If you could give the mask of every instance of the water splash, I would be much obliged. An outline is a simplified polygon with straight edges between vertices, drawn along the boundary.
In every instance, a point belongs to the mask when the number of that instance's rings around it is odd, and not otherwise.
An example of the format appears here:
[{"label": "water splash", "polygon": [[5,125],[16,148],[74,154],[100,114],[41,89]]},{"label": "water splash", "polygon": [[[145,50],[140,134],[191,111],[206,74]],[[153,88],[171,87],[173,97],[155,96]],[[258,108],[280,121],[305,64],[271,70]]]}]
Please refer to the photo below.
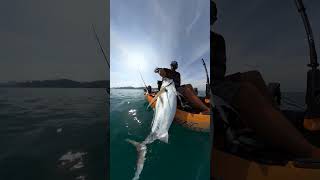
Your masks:
[{"label": "water splash", "polygon": [[136,116],[136,109],[131,109],[128,111],[129,115],[134,116]]},{"label": "water splash", "polygon": [[60,162],[59,165],[61,167],[63,167],[72,171],[73,170],[80,169],[84,167],[83,160],[85,155],[87,155],[87,153],[85,152],[76,152],[68,151],[68,152],[60,157],[58,161]]}]

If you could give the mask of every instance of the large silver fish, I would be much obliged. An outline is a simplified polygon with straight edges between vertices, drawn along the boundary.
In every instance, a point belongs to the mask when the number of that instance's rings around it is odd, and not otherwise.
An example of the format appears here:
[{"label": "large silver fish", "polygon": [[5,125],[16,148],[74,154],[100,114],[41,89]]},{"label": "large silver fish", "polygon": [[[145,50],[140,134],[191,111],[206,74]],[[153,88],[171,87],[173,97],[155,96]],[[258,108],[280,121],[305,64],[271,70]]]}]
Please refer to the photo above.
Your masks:
[{"label": "large silver fish", "polygon": [[169,134],[168,133],[170,127],[173,121],[176,112],[177,104],[177,94],[173,80],[165,78],[163,78],[161,89],[150,103],[149,106],[157,100],[156,103],[155,110],[152,122],[152,127],[150,133],[144,141],[140,143],[127,139],[125,140],[127,141],[135,146],[137,150],[138,154],[137,165],[135,175],[132,180],[138,180],[141,173],[144,165],[145,157],[147,151],[147,147],[146,145],[151,143],[158,139],[166,143],[168,143]]}]

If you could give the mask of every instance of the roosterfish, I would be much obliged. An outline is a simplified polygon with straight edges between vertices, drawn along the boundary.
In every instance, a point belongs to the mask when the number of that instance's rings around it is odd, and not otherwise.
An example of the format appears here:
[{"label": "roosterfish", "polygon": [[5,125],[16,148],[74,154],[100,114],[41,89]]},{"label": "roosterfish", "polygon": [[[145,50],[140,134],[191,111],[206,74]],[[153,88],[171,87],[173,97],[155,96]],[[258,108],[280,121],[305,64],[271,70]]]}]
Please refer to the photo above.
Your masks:
[{"label": "roosterfish", "polygon": [[147,144],[151,144],[153,142],[158,139],[163,142],[168,143],[169,136],[168,132],[170,127],[172,123],[176,112],[177,106],[177,98],[178,94],[176,90],[175,85],[172,79],[164,78],[163,79],[162,85],[159,92],[155,96],[150,103],[148,107],[155,103],[154,113],[151,127],[151,131],[144,141],[140,143],[129,139],[125,140],[130,143],[136,147],[137,152],[138,156],[136,166],[136,171],[134,176],[132,180],[138,180],[143,168],[147,151]]}]

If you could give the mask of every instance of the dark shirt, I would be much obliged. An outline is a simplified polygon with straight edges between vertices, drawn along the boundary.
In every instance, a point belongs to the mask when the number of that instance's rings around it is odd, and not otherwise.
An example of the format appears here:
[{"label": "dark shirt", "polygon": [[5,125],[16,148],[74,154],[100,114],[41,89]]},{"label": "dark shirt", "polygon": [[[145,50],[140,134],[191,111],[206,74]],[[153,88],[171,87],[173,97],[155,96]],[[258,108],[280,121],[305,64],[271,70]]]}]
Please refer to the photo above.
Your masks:
[{"label": "dark shirt", "polygon": [[211,68],[210,78],[212,81],[212,83],[213,85],[218,82],[224,80],[225,75],[226,71],[226,52],[225,41],[222,35],[212,32],[210,34],[210,70]]},{"label": "dark shirt", "polygon": [[174,71],[170,69],[164,68],[160,68],[165,71],[164,77],[166,77],[173,80],[175,84],[175,87],[180,87],[181,84],[180,73],[176,71]]}]

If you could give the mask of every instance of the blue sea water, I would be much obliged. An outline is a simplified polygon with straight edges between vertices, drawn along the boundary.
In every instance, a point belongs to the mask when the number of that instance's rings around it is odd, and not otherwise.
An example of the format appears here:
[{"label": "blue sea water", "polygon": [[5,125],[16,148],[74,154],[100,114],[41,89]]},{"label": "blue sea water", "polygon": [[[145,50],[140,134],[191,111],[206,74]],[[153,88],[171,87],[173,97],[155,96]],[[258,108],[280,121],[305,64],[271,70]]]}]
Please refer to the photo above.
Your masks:
[{"label": "blue sea water", "polygon": [[[177,124],[173,123],[169,132],[169,144],[158,141],[156,141],[148,146],[144,168],[140,176],[140,180],[173,180],[182,179],[186,180],[209,179],[210,175],[210,147],[209,134],[196,132],[184,128]],[[152,109],[146,110],[147,104],[142,90],[111,89],[110,100],[110,176],[112,180],[125,180],[132,179],[134,175],[136,166],[137,154],[136,150],[134,146],[125,141],[126,138],[140,142],[144,140],[150,132],[153,113]]]},{"label": "blue sea water", "polygon": [[106,134],[107,130],[106,124],[107,120],[106,106],[107,102],[107,94],[104,89],[46,88],[0,88],[0,179],[5,180],[62,180],[66,179],[70,180],[105,179],[107,166],[107,148],[106,144],[107,140]]}]

